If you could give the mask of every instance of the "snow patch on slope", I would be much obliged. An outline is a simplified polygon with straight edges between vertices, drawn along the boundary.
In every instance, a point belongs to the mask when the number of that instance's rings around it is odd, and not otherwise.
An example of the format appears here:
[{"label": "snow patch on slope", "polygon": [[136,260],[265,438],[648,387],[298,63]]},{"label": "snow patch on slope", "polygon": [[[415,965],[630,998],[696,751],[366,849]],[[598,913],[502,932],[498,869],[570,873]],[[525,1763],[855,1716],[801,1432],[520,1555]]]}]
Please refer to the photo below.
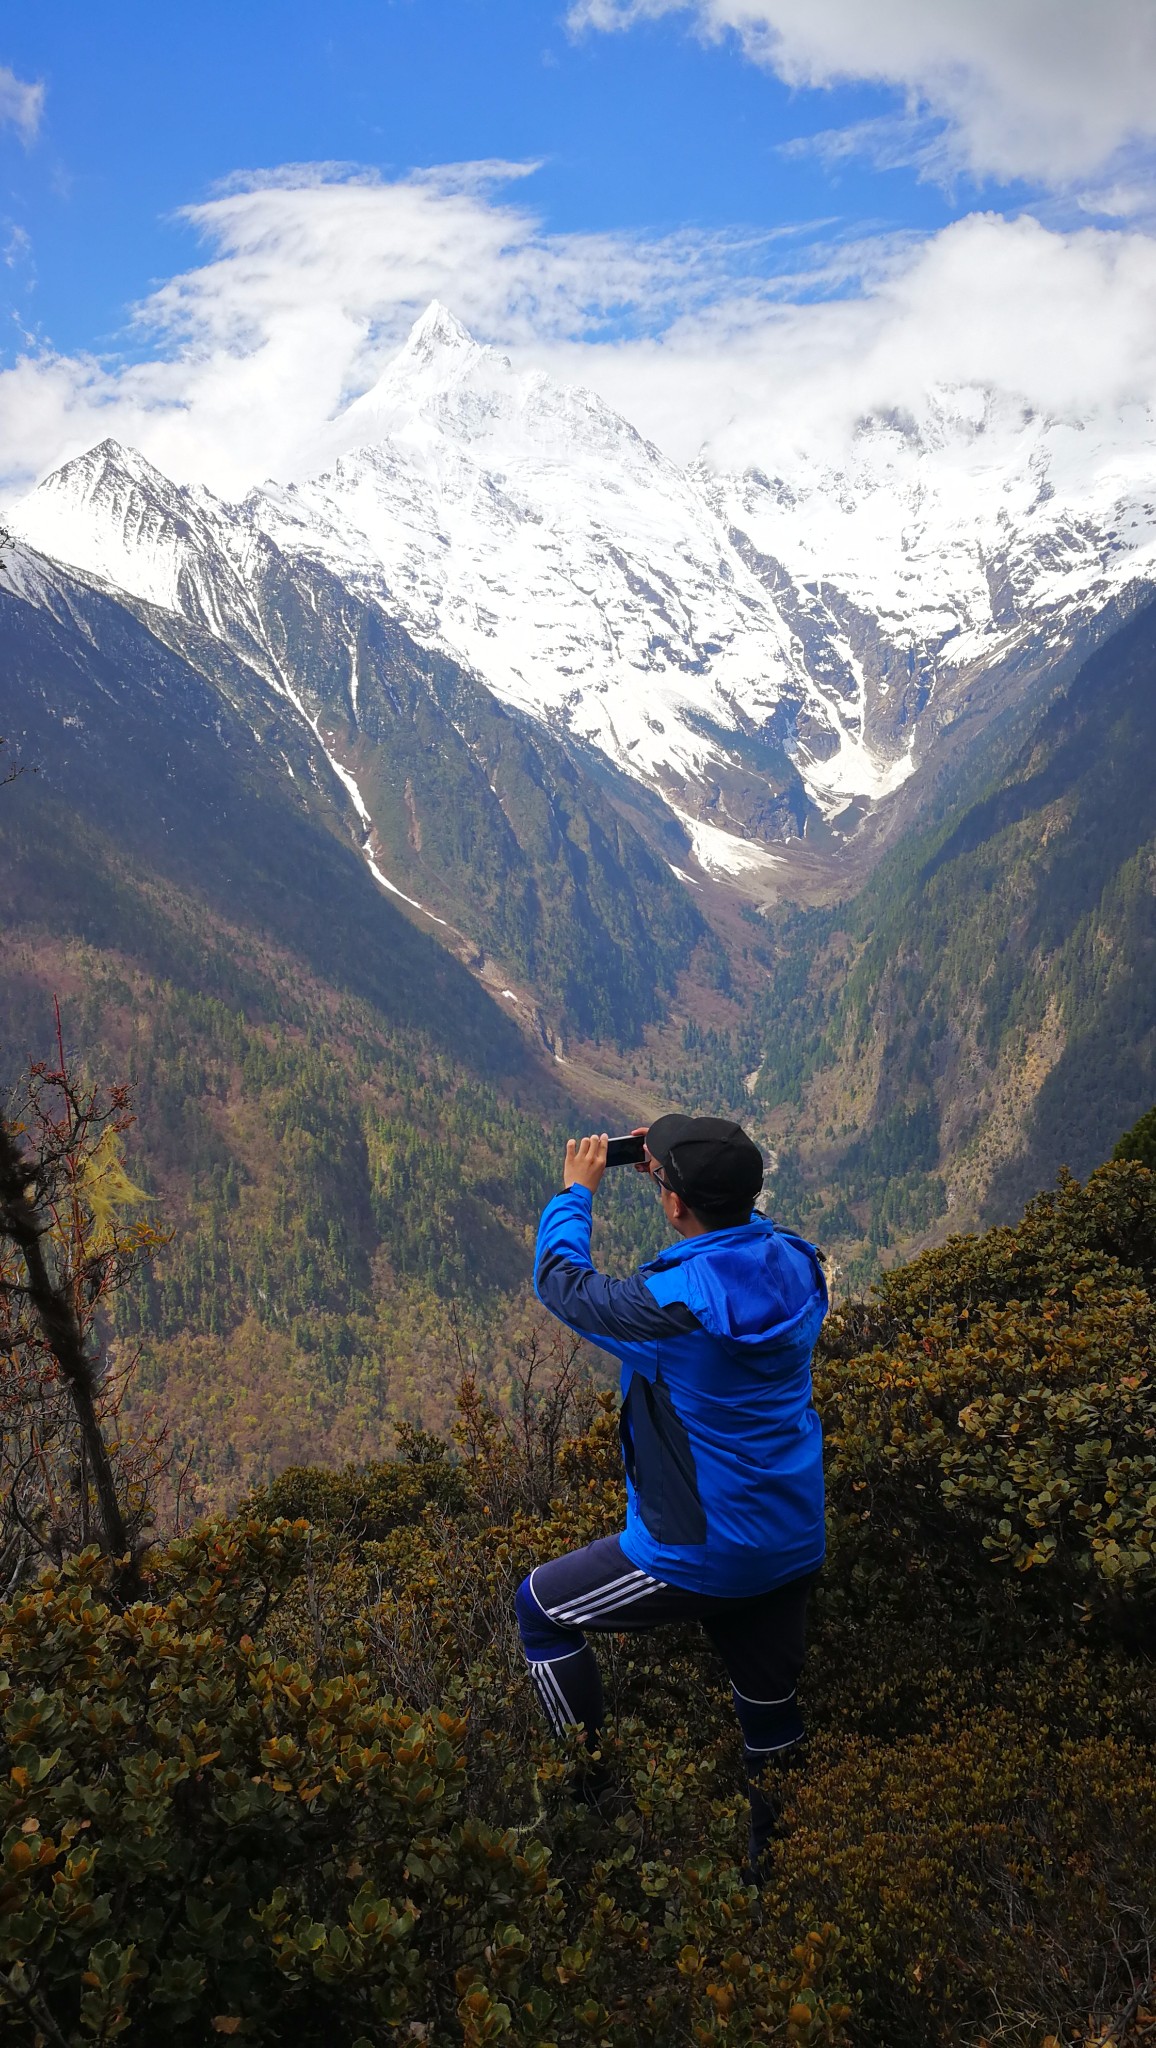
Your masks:
[{"label": "snow patch on slope", "polygon": [[369,848],[368,839],[362,850],[367,865],[374,878],[386,891],[400,899],[439,926],[448,928],[448,921],[430,911],[418,901],[409,896],[385,875]]},{"label": "snow patch on slope", "polygon": [[[771,852],[761,844],[746,840],[684,812],[675,810],[690,837],[695,858],[703,869],[717,876],[732,877],[768,872],[785,864],[785,857]],[[686,882],[693,879],[672,866],[672,871]]]}]

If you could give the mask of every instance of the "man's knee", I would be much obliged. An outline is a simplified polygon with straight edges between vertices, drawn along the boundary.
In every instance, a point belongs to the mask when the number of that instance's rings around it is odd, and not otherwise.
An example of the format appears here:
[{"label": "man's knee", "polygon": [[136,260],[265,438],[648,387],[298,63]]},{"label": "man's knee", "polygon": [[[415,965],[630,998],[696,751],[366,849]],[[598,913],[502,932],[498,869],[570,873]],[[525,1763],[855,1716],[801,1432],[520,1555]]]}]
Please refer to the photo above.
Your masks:
[{"label": "man's knee", "polygon": [[528,1648],[530,1638],[534,1637],[544,1617],[533,1595],[531,1579],[528,1575],[518,1587],[514,1602],[517,1621],[523,1647]]},{"label": "man's knee", "polygon": [[527,1656],[533,1660],[548,1659],[580,1647],[586,1641],[580,1631],[562,1627],[547,1614],[534,1595],[531,1573],[520,1583],[515,1596],[515,1611],[523,1648]]}]

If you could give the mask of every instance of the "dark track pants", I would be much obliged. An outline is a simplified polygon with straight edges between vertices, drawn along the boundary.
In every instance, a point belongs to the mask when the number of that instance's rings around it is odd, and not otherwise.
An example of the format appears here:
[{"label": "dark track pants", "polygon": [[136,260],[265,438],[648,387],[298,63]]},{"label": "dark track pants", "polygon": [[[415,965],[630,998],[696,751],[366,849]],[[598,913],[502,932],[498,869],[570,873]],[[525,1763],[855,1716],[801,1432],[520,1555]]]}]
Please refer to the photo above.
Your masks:
[{"label": "dark track pants", "polygon": [[517,1590],[516,1610],[528,1667],[546,1715],[556,1734],[582,1724],[587,1746],[594,1749],[605,1714],[600,1671],[585,1634],[645,1631],[673,1623],[700,1622],[727,1670],[750,1775],[794,1748],[804,1733],[795,1690],[804,1655],[807,1596],[817,1576],[814,1572],[752,1598],[728,1599],[693,1593],[662,1582],[634,1567],[613,1536],[536,1567]]}]

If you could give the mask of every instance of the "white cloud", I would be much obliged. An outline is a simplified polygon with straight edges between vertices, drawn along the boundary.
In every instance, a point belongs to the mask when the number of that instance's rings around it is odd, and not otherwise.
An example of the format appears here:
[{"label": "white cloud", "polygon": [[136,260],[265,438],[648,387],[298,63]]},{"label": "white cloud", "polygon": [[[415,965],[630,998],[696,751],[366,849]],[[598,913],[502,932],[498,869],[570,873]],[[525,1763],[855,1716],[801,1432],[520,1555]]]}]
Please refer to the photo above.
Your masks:
[{"label": "white cloud", "polygon": [[451,167],[393,183],[327,166],[298,166],[239,180],[186,216],[211,247],[210,260],[160,286],[136,313],[141,360],[121,366],[93,359],[33,356],[0,376],[0,443],[8,482],[30,475],[110,433],[138,446],[174,476],[200,476],[222,490],[244,489],[255,477],[300,475],[328,442],[327,423],[373,380],[430,298],[441,297],[479,334],[521,350],[547,348],[563,338],[595,336],[630,319],[654,328],[716,297],[736,276],[765,268],[773,237],[673,237],[650,243],[612,235],[545,235],[532,215],[501,200],[500,187],[527,167],[489,164]]},{"label": "white cloud", "polygon": [[26,230],[18,224],[9,224],[2,254],[6,267],[14,269],[29,258],[32,246],[30,237]]},{"label": "white cloud", "polygon": [[830,171],[854,161],[865,161],[875,170],[885,171],[901,167],[915,168],[924,178],[950,180],[956,169],[941,120],[914,112],[881,116],[796,138],[776,146],[776,154],[786,158],[815,157]]},{"label": "white cloud", "polygon": [[946,124],[945,150],[956,166],[979,175],[1067,186],[1102,169],[1118,151],[1139,140],[1156,140],[1156,9],[1150,0],[870,0],[631,0],[577,0],[569,17],[574,28],[619,29],[670,13],[689,11],[707,34],[737,33],[748,53],[795,87],[825,87],[848,81],[866,81],[901,90],[916,123],[929,112]]},{"label": "white cloud", "polygon": [[596,352],[580,345],[550,350],[549,365],[557,374],[590,383],[677,459],[700,454],[719,469],[791,470],[795,451],[839,463],[864,416],[894,411],[919,413],[928,392],[947,386],[978,386],[1044,413],[1088,422],[1092,433],[1132,405],[1156,407],[1156,241],[1147,235],[1094,228],[1061,233],[1032,220],[975,214],[906,251],[894,251],[859,294],[816,301],[770,304],[752,297],[731,299],[677,321],[661,336]]},{"label": "white cloud", "polygon": [[138,314],[142,359],[128,364],[33,354],[0,376],[0,436],[11,494],[26,481],[109,433],[140,448],[166,472],[234,495],[267,476],[298,477],[319,464],[344,405],[369,385],[430,297],[441,297],[476,333],[566,380],[591,385],[680,460],[704,450],[722,467],[775,466],[787,445],[840,450],[863,413],[914,406],[931,385],[979,383],[1047,411],[1093,417],[1134,401],[1156,403],[1156,238],[1112,226],[1052,229],[1033,219],[974,214],[930,238],[821,245],[809,255],[786,242],[549,235],[502,191],[509,167],[487,165],[389,183],[311,167],[239,183],[190,213],[210,247],[205,261],[159,288]]},{"label": "white cloud", "polygon": [[0,125],[10,124],[16,127],[26,144],[31,143],[36,136],[42,115],[45,91],[43,83],[22,81],[8,66],[0,65]]}]

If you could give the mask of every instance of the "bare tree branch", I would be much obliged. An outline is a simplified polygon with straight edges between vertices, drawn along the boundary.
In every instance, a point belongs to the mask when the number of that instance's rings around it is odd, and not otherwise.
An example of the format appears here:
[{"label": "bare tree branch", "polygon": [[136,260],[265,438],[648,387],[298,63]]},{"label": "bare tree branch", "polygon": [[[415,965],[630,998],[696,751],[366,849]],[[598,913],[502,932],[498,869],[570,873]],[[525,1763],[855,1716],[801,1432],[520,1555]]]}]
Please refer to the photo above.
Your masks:
[{"label": "bare tree branch", "polygon": [[111,1295],[131,1278],[164,1235],[139,1215],[149,1198],[129,1180],[121,1154],[122,1135],[133,1121],[125,1090],[82,1085],[68,1068],[57,1014],[57,1060],[32,1062],[24,1089],[0,1120],[0,1569],[7,1568],[8,1544],[18,1532],[17,1558],[26,1562],[38,1552],[56,1561],[95,1539],[115,1564],[114,1584],[122,1597],[136,1596],[140,1539],[148,1520],[150,1487],[162,1465],[160,1440],[135,1430],[127,1441],[115,1423],[132,1363],[109,1370],[101,1349],[101,1319]]}]

